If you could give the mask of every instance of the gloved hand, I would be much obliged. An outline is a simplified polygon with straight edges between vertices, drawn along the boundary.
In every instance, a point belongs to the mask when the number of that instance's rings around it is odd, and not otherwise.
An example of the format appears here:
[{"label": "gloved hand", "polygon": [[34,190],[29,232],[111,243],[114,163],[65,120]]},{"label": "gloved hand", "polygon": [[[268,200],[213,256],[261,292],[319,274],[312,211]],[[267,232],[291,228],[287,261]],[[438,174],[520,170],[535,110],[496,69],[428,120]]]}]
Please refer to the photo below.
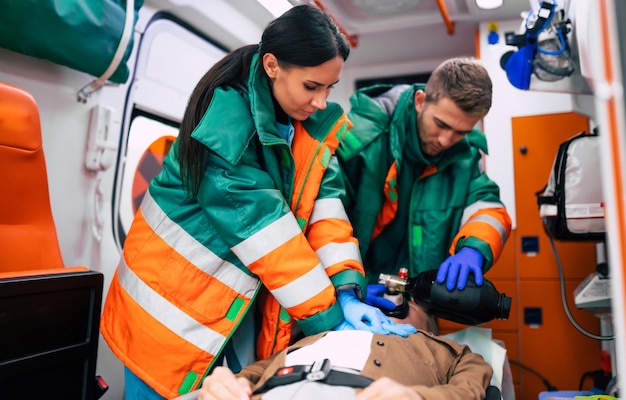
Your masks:
[{"label": "gloved hand", "polygon": [[339,324],[334,330],[363,330],[375,333],[388,335],[389,334],[395,334],[400,336],[407,337],[409,333],[413,333],[418,332],[416,328],[409,324],[396,324],[379,310],[360,301],[352,290],[340,290],[337,297],[344,314],[345,321]]},{"label": "gloved hand", "polygon": [[367,293],[365,303],[369,305],[380,309],[381,308],[392,310],[396,307],[395,303],[383,297],[386,287],[384,284],[368,284],[367,289]]},{"label": "gloved hand", "polygon": [[474,274],[476,285],[481,286],[483,281],[482,266],[484,258],[478,250],[468,247],[464,247],[455,254],[449,257],[440,265],[436,279],[439,284],[446,282],[446,288],[450,291],[454,290],[456,285],[457,289],[462,290],[465,288],[470,272]]}]

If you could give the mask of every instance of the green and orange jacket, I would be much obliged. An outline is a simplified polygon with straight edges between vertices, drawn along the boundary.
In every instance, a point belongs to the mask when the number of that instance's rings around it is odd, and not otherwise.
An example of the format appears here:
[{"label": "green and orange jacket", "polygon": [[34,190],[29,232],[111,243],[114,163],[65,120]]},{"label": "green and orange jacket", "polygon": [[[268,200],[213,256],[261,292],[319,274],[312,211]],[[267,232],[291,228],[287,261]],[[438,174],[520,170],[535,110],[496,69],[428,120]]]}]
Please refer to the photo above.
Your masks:
[{"label": "green and orange jacket", "polygon": [[[348,115],[354,126],[340,146],[337,154],[345,176],[347,190],[346,209],[359,243],[367,274],[371,282],[376,282],[380,273],[397,274],[399,267],[408,267],[410,277],[426,270],[437,269],[446,258],[463,247],[471,247],[481,252],[484,257],[483,271],[487,271],[499,257],[511,228],[511,220],[499,197],[499,188],[483,171],[481,165],[481,152],[488,153],[485,135],[476,129],[432,162],[421,153],[417,140],[407,140],[407,135],[418,136],[414,100],[414,91],[425,88],[422,84],[396,86],[378,85],[358,90],[350,99],[352,108]],[[385,230],[397,215],[403,215],[402,229]],[[400,171],[410,168],[414,173],[412,178],[400,184]],[[395,257],[403,245],[409,258],[398,265]],[[414,143],[414,161],[409,161],[404,149]],[[402,211],[398,209],[400,197],[406,199]]]},{"label": "green and orange jacket", "polygon": [[246,91],[228,87],[215,90],[212,101],[191,136],[206,146],[210,161],[195,200],[189,197],[182,186],[176,141],[164,162],[164,169],[151,183],[125,240],[122,258],[111,283],[102,315],[101,331],[112,351],[134,373],[163,396],[170,398],[196,389],[253,303],[260,308],[262,319],[257,345],[257,356],[262,359],[288,346],[291,330],[291,319],[295,319],[306,336],[331,329],[343,320],[342,310],[336,300],[336,288],[354,288],[360,298],[365,293],[366,283],[358,246],[341,200],[344,190],[335,151],[351,125],[340,106],[331,103],[305,121],[294,123],[295,132],[291,147],[277,132],[269,84],[255,55]]}]

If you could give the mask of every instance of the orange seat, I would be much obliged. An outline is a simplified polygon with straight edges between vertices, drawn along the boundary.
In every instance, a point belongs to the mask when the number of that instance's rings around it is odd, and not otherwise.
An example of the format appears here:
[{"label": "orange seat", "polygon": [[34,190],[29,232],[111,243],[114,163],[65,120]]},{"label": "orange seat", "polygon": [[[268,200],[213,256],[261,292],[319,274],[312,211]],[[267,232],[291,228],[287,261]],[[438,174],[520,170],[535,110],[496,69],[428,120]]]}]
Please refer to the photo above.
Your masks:
[{"label": "orange seat", "polygon": [[47,174],[42,143],[39,114],[37,105],[32,95],[19,88],[0,81],[0,186],[2,194],[0,196],[0,272],[43,269],[64,267],[50,205]]},{"label": "orange seat", "polygon": [[65,267],[61,254],[49,200],[48,179],[43,151],[38,107],[33,97],[21,88],[0,82],[0,398],[52,398],[96,400],[107,390],[106,382],[96,375],[96,369],[103,284],[103,274],[81,266]]}]

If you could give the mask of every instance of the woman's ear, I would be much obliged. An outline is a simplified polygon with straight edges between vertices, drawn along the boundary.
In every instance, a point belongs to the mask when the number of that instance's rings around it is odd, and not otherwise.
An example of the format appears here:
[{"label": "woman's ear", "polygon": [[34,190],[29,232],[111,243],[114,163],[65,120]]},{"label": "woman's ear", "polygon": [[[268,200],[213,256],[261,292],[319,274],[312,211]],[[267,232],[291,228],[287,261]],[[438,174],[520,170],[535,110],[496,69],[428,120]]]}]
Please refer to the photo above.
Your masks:
[{"label": "woman's ear", "polygon": [[276,78],[277,72],[279,67],[277,58],[272,54],[270,53],[266,53],[263,57],[263,66],[266,73],[270,79],[272,79]]}]

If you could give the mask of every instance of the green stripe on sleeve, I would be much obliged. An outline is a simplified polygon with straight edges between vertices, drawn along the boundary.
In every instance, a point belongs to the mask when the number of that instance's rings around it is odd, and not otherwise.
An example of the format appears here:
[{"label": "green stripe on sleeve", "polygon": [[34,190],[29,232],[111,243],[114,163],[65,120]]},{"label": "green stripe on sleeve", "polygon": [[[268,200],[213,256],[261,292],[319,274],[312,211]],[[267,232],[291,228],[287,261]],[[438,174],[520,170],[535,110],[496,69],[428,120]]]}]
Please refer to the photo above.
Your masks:
[{"label": "green stripe on sleeve", "polygon": [[194,383],[198,380],[199,374],[198,374],[193,371],[189,371],[186,376],[178,390],[179,395],[180,394],[185,394],[190,392],[193,388]]},{"label": "green stripe on sleeve", "polygon": [[283,322],[289,322],[291,319],[290,315],[288,313],[285,309],[281,307],[281,311],[280,320]]}]

